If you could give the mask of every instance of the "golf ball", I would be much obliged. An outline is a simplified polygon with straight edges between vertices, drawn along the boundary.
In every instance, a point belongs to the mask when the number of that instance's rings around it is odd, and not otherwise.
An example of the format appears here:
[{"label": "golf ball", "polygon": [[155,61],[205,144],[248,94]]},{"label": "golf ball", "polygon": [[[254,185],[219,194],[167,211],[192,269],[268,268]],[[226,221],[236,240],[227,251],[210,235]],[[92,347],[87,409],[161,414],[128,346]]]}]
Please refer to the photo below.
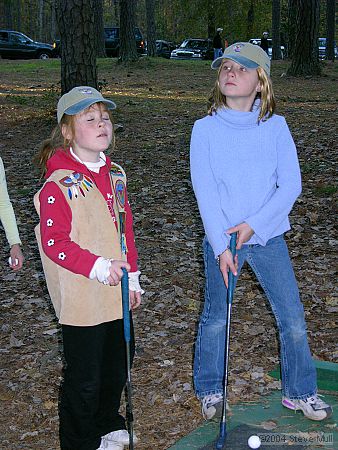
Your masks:
[{"label": "golf ball", "polygon": [[248,446],[252,449],[257,449],[261,446],[261,442],[260,438],[256,435],[253,435],[249,437],[248,442]]}]

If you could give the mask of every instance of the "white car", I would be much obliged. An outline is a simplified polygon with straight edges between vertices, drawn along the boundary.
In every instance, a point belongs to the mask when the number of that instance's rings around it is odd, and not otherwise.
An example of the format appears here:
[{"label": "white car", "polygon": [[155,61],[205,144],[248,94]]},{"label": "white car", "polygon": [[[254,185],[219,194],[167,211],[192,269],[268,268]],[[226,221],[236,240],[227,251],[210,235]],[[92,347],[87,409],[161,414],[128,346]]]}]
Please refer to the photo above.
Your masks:
[{"label": "white car", "polygon": [[[249,42],[255,45],[259,45],[260,47],[261,42],[261,38],[252,38],[254,39],[250,39]],[[272,39],[270,38],[268,38],[269,47],[268,52],[270,59],[272,58]],[[285,53],[285,47],[281,45],[281,59],[284,59]]]}]

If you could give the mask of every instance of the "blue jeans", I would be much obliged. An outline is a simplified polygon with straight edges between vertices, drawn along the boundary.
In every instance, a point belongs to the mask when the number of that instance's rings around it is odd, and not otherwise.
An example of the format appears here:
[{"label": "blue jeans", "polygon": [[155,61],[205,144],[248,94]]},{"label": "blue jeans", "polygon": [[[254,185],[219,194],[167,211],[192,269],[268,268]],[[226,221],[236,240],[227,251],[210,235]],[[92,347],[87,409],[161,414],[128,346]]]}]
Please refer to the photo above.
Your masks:
[{"label": "blue jeans", "polygon": [[[312,359],[307,339],[303,307],[300,300],[296,281],[285,241],[282,235],[269,240],[265,247],[258,245],[244,245],[238,252],[238,274],[235,280],[236,284],[241,269],[245,261],[251,266],[269,301],[278,326],[281,350],[282,391],[285,396],[292,399],[303,399],[315,394],[317,389],[316,371]],[[226,300],[227,290],[210,244],[205,237],[203,244],[206,282],[204,311],[201,316],[195,348],[194,371],[195,392],[199,398],[212,394],[223,392],[224,370],[225,333],[227,310]]]},{"label": "blue jeans", "polygon": [[214,59],[215,59],[222,56],[223,54],[222,48],[214,48]]}]

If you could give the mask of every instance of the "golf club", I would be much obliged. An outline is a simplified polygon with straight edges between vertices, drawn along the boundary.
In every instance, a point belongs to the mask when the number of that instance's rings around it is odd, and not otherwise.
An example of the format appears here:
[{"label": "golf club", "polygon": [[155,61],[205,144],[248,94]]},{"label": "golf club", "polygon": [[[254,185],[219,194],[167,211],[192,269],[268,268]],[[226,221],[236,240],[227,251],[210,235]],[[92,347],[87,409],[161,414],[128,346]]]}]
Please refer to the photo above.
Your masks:
[{"label": "golf club", "polygon": [[130,330],[129,291],[129,283],[128,274],[125,268],[123,268],[123,275],[121,280],[122,296],[123,316],[124,332],[124,336],[126,347],[127,371],[126,394],[126,415],[128,427],[129,435],[129,449],[134,450],[133,410],[132,403],[132,396],[131,373],[131,357],[130,348],[131,334]]},{"label": "golf club", "polygon": [[[228,373],[229,347],[230,331],[231,313],[233,296],[234,288],[234,280],[235,278],[231,270],[229,270],[228,277],[227,302],[226,336],[225,357],[224,380],[223,405],[222,415],[220,425],[220,429],[219,436],[216,443],[216,450],[222,450],[225,446],[226,437],[227,433],[226,428],[226,405],[227,393]],[[236,243],[237,233],[232,233],[230,243],[230,250],[234,259],[236,251]]]}]

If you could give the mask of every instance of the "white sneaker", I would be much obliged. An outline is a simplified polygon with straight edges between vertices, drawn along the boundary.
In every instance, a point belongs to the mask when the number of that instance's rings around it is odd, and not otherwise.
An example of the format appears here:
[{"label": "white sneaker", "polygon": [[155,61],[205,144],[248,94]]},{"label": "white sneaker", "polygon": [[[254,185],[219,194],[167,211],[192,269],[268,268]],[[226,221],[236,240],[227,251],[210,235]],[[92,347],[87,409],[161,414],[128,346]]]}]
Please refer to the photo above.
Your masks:
[{"label": "white sneaker", "polygon": [[[119,430],[111,432],[107,434],[102,437],[102,440],[106,440],[108,442],[112,442],[127,445],[129,444],[129,434],[127,430],[123,429],[124,430]],[[139,441],[134,432],[133,437],[133,441],[135,445]]]},{"label": "white sneaker", "polygon": [[221,394],[212,394],[202,398],[201,403],[202,401],[202,414],[204,418],[204,419],[209,420],[213,418],[217,418],[221,417],[223,408],[223,395]]},{"label": "white sneaker", "polygon": [[115,442],[111,442],[103,438],[101,438],[101,442],[100,447],[96,450],[123,450],[124,448],[124,444]]},{"label": "white sneaker", "polygon": [[332,407],[323,401],[316,395],[303,400],[292,399],[292,400],[285,397],[282,398],[282,405],[285,407],[295,411],[300,410],[303,412],[304,416],[310,419],[319,421],[328,418],[332,417]]}]

